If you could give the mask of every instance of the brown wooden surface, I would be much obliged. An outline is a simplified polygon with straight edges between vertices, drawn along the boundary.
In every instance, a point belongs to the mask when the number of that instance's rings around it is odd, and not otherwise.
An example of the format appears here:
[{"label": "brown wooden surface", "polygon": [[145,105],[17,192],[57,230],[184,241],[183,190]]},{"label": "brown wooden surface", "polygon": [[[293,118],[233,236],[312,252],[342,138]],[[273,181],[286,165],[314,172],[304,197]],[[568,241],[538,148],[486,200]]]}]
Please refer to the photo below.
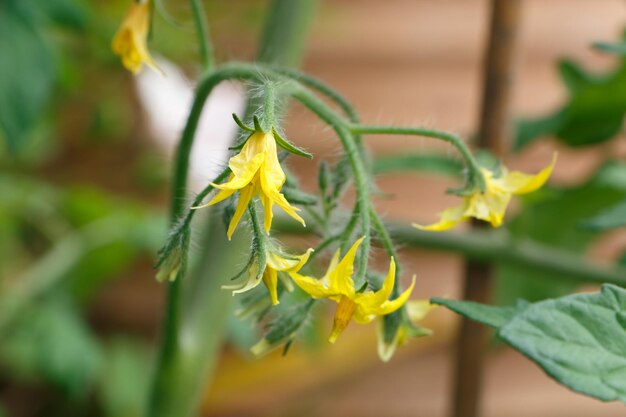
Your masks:
[{"label": "brown wooden surface", "polygon": [[[491,12],[483,73],[483,87],[477,145],[502,159],[507,155],[511,140],[512,102],[521,24],[522,0],[490,0],[489,7]],[[492,333],[488,328],[463,317],[456,345],[451,417],[476,417],[481,415],[481,404],[483,389],[484,358],[487,352],[489,337]],[[487,304],[491,303],[492,289],[495,283],[494,269],[490,264],[471,260],[466,262],[464,271],[462,299]],[[470,226],[474,228],[484,228],[489,226],[483,221],[473,220]]]}]

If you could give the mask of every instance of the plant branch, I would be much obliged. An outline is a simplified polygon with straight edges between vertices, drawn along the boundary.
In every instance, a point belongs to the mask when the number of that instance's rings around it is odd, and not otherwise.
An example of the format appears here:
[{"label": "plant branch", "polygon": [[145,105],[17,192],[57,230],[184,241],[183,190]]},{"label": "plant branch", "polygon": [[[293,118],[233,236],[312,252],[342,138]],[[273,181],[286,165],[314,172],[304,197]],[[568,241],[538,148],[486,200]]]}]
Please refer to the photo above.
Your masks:
[{"label": "plant branch", "polygon": [[208,72],[215,66],[214,50],[209,31],[208,23],[206,17],[206,15],[201,0],[190,0],[199,46],[202,64],[204,72]]}]

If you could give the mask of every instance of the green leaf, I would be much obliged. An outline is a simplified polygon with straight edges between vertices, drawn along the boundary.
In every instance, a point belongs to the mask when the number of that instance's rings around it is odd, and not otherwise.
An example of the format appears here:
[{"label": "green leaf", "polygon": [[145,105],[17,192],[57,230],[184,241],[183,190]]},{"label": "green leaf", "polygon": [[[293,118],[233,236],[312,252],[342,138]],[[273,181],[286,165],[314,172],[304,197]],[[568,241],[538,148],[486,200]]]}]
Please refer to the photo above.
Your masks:
[{"label": "green leaf", "polygon": [[51,95],[55,74],[55,69],[53,53],[49,43],[45,38],[32,18],[13,2],[0,2],[0,72],[0,137],[4,136],[8,151],[16,152],[21,143],[31,130]]},{"label": "green leaf", "polygon": [[76,0],[3,0],[0,4],[0,70],[0,139],[5,141],[7,150],[12,153],[16,153],[24,147],[52,95],[54,84],[57,77],[55,46],[51,34],[53,24],[75,29],[85,28],[85,10],[77,5]]},{"label": "green leaf", "polygon": [[98,376],[102,363],[101,351],[97,342],[74,307],[64,298],[53,298],[33,304],[23,311],[19,318],[2,336],[3,341],[0,347],[0,361],[15,373],[24,377],[43,377],[76,397],[86,395]]},{"label": "green leaf", "polygon": [[623,200],[617,204],[602,210],[593,217],[582,222],[581,226],[590,230],[599,231],[620,227],[626,226],[626,200]]},{"label": "green leaf", "polygon": [[524,119],[516,122],[516,137],[513,146],[515,151],[519,151],[537,139],[554,135],[557,130],[565,123],[566,116],[563,111],[556,111],[556,112],[547,116],[533,119]]},{"label": "green leaf", "polygon": [[[626,403],[626,290],[612,285],[603,285],[601,293],[577,294],[527,305],[513,314],[508,311],[486,306],[480,309],[473,303],[459,301],[455,302],[445,301],[445,305],[477,321],[496,327],[498,336],[539,365],[553,378],[570,389],[604,401],[618,400]],[[498,311],[503,312],[502,317],[497,318]]]},{"label": "green leaf", "polygon": [[143,416],[151,373],[150,368],[149,355],[146,348],[133,341],[122,339],[116,339],[108,346],[105,352],[105,364],[98,390],[104,411],[106,417],[138,417]]},{"label": "green leaf", "polygon": [[519,300],[515,306],[505,307],[496,307],[468,301],[458,301],[439,298],[434,298],[430,300],[434,304],[442,305],[455,312],[463,316],[487,325],[494,328],[499,328],[514,317],[514,316],[528,307],[529,303]]},{"label": "green leaf", "polygon": [[626,42],[618,43],[614,43],[598,42],[593,44],[593,47],[598,50],[609,53],[614,54],[622,55],[626,55]]},{"label": "green leaf", "polygon": [[626,61],[622,61],[615,70],[602,74],[594,74],[587,72],[571,61],[564,61],[558,64],[561,77],[569,92],[568,100],[561,107],[548,116],[524,120],[518,123],[514,149],[519,150],[538,138],[544,136],[554,136],[571,147],[586,146],[600,143],[613,138],[620,132],[626,112]]},{"label": "green leaf", "polygon": [[460,161],[440,154],[412,154],[402,153],[404,154],[380,156],[373,161],[372,168],[375,174],[383,174],[397,172],[426,171],[445,175],[457,178],[462,174],[464,166]]},{"label": "green leaf", "polygon": [[[589,218],[601,210],[626,198],[626,193],[619,179],[626,173],[625,164],[607,163],[585,184],[574,187],[559,189],[546,189],[530,195],[522,200],[524,204],[523,210],[505,226],[513,239],[522,241],[528,239],[562,249],[582,254],[594,238],[598,235],[597,231],[580,228],[581,219]],[[496,263],[496,274],[497,278],[495,292],[496,304],[501,305],[511,304],[520,297],[532,301],[561,296],[570,292],[576,288],[576,281],[562,275],[558,276],[520,264],[502,263]]]}]

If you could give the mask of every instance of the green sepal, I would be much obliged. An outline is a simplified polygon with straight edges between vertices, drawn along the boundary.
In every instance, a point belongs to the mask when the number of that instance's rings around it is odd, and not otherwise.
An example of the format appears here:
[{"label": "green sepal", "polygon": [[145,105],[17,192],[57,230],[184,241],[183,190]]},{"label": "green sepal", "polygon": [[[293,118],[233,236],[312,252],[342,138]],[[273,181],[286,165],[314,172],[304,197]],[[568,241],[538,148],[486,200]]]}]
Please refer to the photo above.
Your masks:
[{"label": "green sepal", "polygon": [[254,115],[253,117],[254,129],[255,131],[260,132],[265,132],[265,131],[262,127],[259,119],[258,116]]},{"label": "green sepal", "polygon": [[241,129],[245,131],[253,132],[256,131],[252,128],[248,126],[234,113],[232,113],[232,116],[235,122]]},{"label": "green sepal", "polygon": [[251,352],[256,356],[260,356],[265,354],[285,343],[290,344],[298,331],[302,328],[308,317],[309,312],[315,300],[310,300],[287,309],[281,314],[268,324],[268,330],[262,339],[256,345],[251,348]]},{"label": "green sepal", "polygon": [[253,264],[255,257],[255,253],[253,252],[249,258],[248,262],[245,265],[240,271],[230,278],[230,281],[236,280],[247,272],[252,264]]},{"label": "green sepal", "polygon": [[182,220],[175,224],[170,232],[167,240],[164,246],[159,250],[157,261],[153,267],[158,270],[156,276],[157,282],[174,281],[185,274],[187,263],[187,254],[190,242],[190,229],[189,225],[186,221]]},{"label": "green sepal", "polygon": [[316,205],[318,201],[317,197],[313,195],[300,190],[296,188],[285,188],[282,190],[286,199],[291,203],[302,205]]},{"label": "green sepal", "polygon": [[285,150],[293,154],[304,157],[310,159],[314,158],[312,154],[307,152],[302,149],[297,147],[285,139],[279,134],[275,128],[272,128],[273,135],[278,145]]}]

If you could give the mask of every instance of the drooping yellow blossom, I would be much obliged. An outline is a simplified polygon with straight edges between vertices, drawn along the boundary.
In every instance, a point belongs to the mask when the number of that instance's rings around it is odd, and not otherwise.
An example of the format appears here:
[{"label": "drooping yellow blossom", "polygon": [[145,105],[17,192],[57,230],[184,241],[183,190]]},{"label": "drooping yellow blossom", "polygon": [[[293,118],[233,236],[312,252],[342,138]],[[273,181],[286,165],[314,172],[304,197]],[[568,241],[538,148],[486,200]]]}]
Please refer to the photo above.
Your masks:
[{"label": "drooping yellow blossom", "polygon": [[339,251],[336,252],[324,277],[320,280],[293,272],[289,274],[298,286],[314,298],[327,298],[338,303],[335,314],[332,332],[329,338],[329,342],[334,343],[352,319],[359,324],[368,324],[377,317],[389,314],[397,310],[407,301],[414,286],[415,277],[410,287],[394,300],[388,299],[392,292],[395,281],[395,259],[391,258],[388,274],[380,290],[375,292],[371,291],[360,292],[356,290],[352,276],[354,269],[353,264],[357,250],[364,238],[361,238],[353,245],[341,261],[339,261]]},{"label": "drooping yellow blossom", "polygon": [[413,224],[417,229],[432,231],[445,231],[472,217],[490,222],[493,227],[498,227],[502,224],[505,212],[512,195],[526,194],[535,191],[544,185],[550,176],[555,165],[557,156],[555,153],[550,165],[533,176],[517,171],[508,172],[503,166],[501,176],[495,177],[492,171],[482,168],[481,170],[485,178],[486,188],[483,193],[477,188],[470,194],[464,197],[463,203],[459,206],[444,210],[441,214],[439,222],[426,226]]},{"label": "drooping yellow blossom", "polygon": [[278,160],[276,140],[271,132],[255,131],[247,140],[243,146],[240,153],[232,157],[229,162],[229,166],[232,172],[227,182],[223,184],[211,184],[221,190],[210,202],[197,208],[209,206],[220,202],[232,196],[236,191],[240,192],[237,206],[227,231],[228,238],[230,239],[235,230],[249,203],[254,196],[258,195],[264,207],[264,230],[269,233],[273,217],[272,208],[275,203],[294,219],[305,225],[304,221],[296,212],[300,209],[292,207],[280,191],[286,179],[285,175]]},{"label": "drooping yellow blossom", "polygon": [[297,272],[305,265],[313,249],[309,249],[304,254],[286,258],[275,252],[270,250],[267,254],[267,261],[265,269],[261,274],[257,261],[251,265],[248,271],[248,279],[241,284],[229,285],[222,286],[223,289],[233,290],[233,294],[242,293],[255,288],[262,280],[267,287],[273,305],[279,304],[277,291],[278,279],[278,272]]},{"label": "drooping yellow blossom", "polygon": [[151,4],[150,0],[144,0],[137,2],[134,0],[125,18],[112,41],[112,49],[115,54],[119,55],[124,66],[136,75],[144,63],[156,71],[162,73],[154,61],[149,52],[147,46],[147,39],[150,26]]},{"label": "drooping yellow blossom", "polygon": [[409,338],[414,337],[426,336],[432,334],[431,330],[415,326],[411,323],[424,319],[427,314],[436,307],[427,300],[415,300],[406,303],[406,308],[410,322],[402,322],[397,329],[395,336],[391,342],[385,341],[384,332],[384,324],[382,318],[379,320],[378,331],[378,354],[383,363],[390,360],[398,346],[402,346],[408,342]]}]

